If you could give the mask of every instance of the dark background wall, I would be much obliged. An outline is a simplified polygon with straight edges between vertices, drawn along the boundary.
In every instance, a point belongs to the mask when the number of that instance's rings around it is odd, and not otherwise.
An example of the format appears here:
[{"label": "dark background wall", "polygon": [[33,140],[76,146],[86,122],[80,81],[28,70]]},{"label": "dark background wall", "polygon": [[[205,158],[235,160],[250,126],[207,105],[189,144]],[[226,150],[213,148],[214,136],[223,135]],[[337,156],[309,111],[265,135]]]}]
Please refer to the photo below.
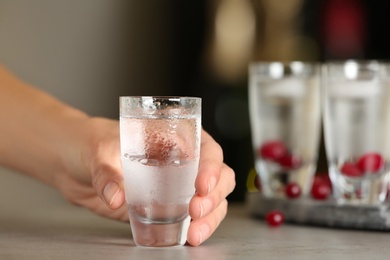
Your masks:
[{"label": "dark background wall", "polygon": [[[323,0],[319,1],[305,0],[209,0],[186,1],[176,0],[111,1],[95,0],[91,1],[13,0],[0,0],[0,62],[9,67],[22,78],[51,93],[67,103],[98,116],[118,117],[118,95],[195,95],[203,98],[203,125],[223,147],[225,160],[236,172],[237,188],[229,198],[233,201],[244,201],[246,189],[245,184],[248,173],[253,167],[248,111],[247,86],[247,66],[250,61],[261,60],[289,60],[296,59],[322,61],[329,59],[390,59],[390,37],[388,33],[390,3],[386,1],[354,0]],[[318,167],[318,171],[326,171],[325,153],[322,142]]]}]

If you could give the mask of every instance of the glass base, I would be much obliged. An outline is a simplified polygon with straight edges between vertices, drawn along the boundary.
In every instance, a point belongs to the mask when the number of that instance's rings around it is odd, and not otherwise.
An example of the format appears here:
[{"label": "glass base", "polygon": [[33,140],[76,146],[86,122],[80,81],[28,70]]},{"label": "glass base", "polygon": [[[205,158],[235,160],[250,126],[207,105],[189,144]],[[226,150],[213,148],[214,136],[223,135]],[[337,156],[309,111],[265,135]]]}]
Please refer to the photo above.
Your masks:
[{"label": "glass base", "polygon": [[190,223],[190,217],[185,218],[183,221],[172,223],[163,224],[159,223],[147,223],[141,222],[138,218],[134,217],[135,218],[130,218],[131,227],[132,231],[133,239],[137,246],[152,247],[164,247],[181,246],[185,244],[187,237],[188,228]]},{"label": "glass base", "polygon": [[329,168],[329,172],[332,183],[334,196],[336,200],[339,204],[362,205],[379,205],[385,203],[388,199],[388,189],[390,174],[386,171],[381,172],[374,175],[366,175],[362,177],[350,177],[343,175],[337,167],[332,164]]},{"label": "glass base", "polygon": [[261,191],[264,196],[268,198],[279,198],[281,199],[286,198],[286,194],[285,190],[287,184],[292,183],[297,184],[301,189],[301,196],[305,196],[310,193],[314,177],[315,171],[315,162],[307,163],[296,169],[292,170],[284,170],[275,164],[261,160],[256,160],[256,170],[259,174],[261,182]]}]

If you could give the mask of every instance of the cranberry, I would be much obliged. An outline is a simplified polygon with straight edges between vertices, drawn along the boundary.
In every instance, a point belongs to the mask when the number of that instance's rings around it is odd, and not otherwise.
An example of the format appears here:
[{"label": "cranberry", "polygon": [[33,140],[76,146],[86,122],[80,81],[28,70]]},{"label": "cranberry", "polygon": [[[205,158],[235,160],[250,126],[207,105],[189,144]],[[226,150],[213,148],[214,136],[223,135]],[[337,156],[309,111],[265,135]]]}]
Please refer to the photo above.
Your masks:
[{"label": "cranberry", "polygon": [[316,183],[321,182],[325,182],[323,183],[327,184],[331,191],[332,189],[332,183],[329,176],[328,172],[324,172],[322,173],[317,173],[314,177],[313,184],[312,186],[316,185]]},{"label": "cranberry", "polygon": [[269,212],[268,212],[266,216],[266,220],[269,226],[275,227],[279,226],[283,224],[285,218],[282,212],[281,212],[277,210],[273,210]]},{"label": "cranberry", "polygon": [[343,195],[344,199],[349,200],[353,199],[352,198],[352,195],[348,193],[344,193]]},{"label": "cranberry", "polygon": [[300,158],[297,156],[295,156],[290,154],[286,154],[278,160],[278,163],[285,168],[290,169],[294,169],[298,168],[301,164],[302,163]]},{"label": "cranberry", "polygon": [[313,198],[317,200],[326,200],[329,196],[331,192],[331,185],[324,177],[320,176],[315,176],[312,187],[311,192],[312,199]]},{"label": "cranberry", "polygon": [[332,190],[332,183],[328,173],[327,172],[325,173],[324,174],[320,176],[323,181],[329,186],[330,190]]},{"label": "cranberry", "polygon": [[386,195],[386,201],[388,201],[390,196],[390,184],[387,184]]},{"label": "cranberry", "polygon": [[260,147],[259,153],[262,158],[274,161],[276,161],[281,158],[286,154],[287,154],[287,149],[285,145],[282,142],[278,141],[269,141],[265,143]]},{"label": "cranberry", "polygon": [[384,160],[382,156],[378,153],[372,152],[374,153],[367,153],[363,155],[358,159],[357,163],[357,167],[363,172],[369,172],[374,173],[379,171],[383,168],[384,164]]},{"label": "cranberry", "polygon": [[362,190],[360,187],[355,191],[356,197],[358,199],[362,199],[363,197]]},{"label": "cranberry", "polygon": [[288,183],[285,188],[285,192],[288,198],[294,199],[299,197],[301,194],[301,189],[299,185],[295,183]]},{"label": "cranberry", "polygon": [[346,176],[353,177],[360,177],[364,175],[364,172],[359,169],[356,165],[350,162],[345,162],[341,169],[341,173]]}]

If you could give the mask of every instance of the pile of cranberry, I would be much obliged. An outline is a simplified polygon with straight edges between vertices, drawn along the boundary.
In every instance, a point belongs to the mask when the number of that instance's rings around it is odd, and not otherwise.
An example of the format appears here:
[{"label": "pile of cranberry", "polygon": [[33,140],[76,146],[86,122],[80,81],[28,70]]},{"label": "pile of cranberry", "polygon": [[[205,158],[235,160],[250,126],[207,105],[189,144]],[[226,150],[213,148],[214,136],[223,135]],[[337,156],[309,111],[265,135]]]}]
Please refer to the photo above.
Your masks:
[{"label": "pile of cranberry", "polygon": [[[262,159],[270,161],[278,164],[282,167],[287,170],[291,170],[299,168],[302,164],[302,159],[299,157],[290,153],[284,143],[280,141],[275,140],[266,142],[258,149],[258,154]],[[314,177],[311,193],[312,198],[318,200],[326,200],[329,196],[331,192],[331,183],[329,178],[327,174],[319,174]],[[279,226],[284,222],[284,216],[282,212],[277,210],[271,210],[266,216],[266,220],[269,225],[274,227]],[[290,199],[295,199],[301,197],[301,187],[297,183],[291,182],[285,186],[285,192],[286,196]],[[260,181],[258,175],[255,180],[255,185],[260,191]]]},{"label": "pile of cranberry", "polygon": [[[287,147],[283,142],[276,140],[271,140],[273,141],[268,141],[261,145],[257,153],[264,159],[278,164],[287,170],[291,170],[299,168],[302,164],[302,159],[299,157],[290,153]],[[327,199],[331,191],[331,184],[329,178],[326,176],[316,176],[314,180],[313,185],[311,192],[312,197],[317,200],[323,200]],[[301,187],[297,183],[291,182],[286,185],[285,189],[285,193],[288,198],[293,199],[297,198],[301,196]],[[255,185],[259,185],[259,179],[255,179]]]},{"label": "pile of cranberry", "polygon": [[264,160],[267,160],[277,164],[286,169],[296,169],[300,167],[302,163],[302,160],[298,156],[291,154],[288,150],[286,146],[283,142],[276,140],[272,140],[274,141],[269,141],[260,146],[258,153]]},{"label": "pile of cranberry", "polygon": [[342,174],[349,177],[361,177],[366,173],[375,174],[380,172],[383,168],[385,163],[384,159],[380,154],[375,152],[370,152],[372,153],[368,153],[364,154],[357,159],[356,162],[345,162],[340,169],[341,174]]},{"label": "pile of cranberry", "polygon": [[[371,152],[362,155],[355,161],[348,161],[343,164],[340,169],[341,174],[347,177],[354,178],[362,177],[366,174],[377,174],[383,170],[385,162],[381,154],[375,152]],[[258,151],[259,156],[264,159],[278,164],[285,169],[290,170],[299,168],[303,162],[300,158],[289,153],[286,145],[279,141],[270,141],[263,144]],[[316,200],[326,200],[331,193],[332,187],[328,174],[317,174],[314,179],[311,190],[311,197]],[[279,226],[283,223],[285,218],[283,213],[278,210],[273,210],[267,213],[266,218],[268,225],[275,227]],[[296,183],[290,182],[285,187],[285,195],[290,199],[295,199],[301,196],[301,187]],[[260,190],[260,181],[257,175],[255,182],[256,187]]]},{"label": "pile of cranberry", "polygon": [[[327,173],[323,174],[319,174],[315,175],[312,186],[311,191],[311,197],[316,200],[326,200],[331,193],[332,188],[331,183],[329,177]],[[279,226],[283,223],[285,218],[283,213],[278,210],[270,210],[266,216],[266,220],[269,226],[275,227]],[[290,183],[286,185],[285,190],[286,195],[288,198],[293,199],[300,197],[301,193],[301,189],[298,184],[294,183]],[[260,182],[257,175],[255,182],[256,187],[259,189]]]}]

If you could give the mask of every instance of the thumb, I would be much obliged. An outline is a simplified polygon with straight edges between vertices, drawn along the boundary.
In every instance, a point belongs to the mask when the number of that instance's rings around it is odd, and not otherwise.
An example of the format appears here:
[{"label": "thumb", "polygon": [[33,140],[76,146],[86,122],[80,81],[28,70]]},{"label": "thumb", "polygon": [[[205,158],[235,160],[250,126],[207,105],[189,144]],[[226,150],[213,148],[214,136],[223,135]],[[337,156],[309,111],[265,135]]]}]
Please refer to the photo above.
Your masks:
[{"label": "thumb", "polygon": [[115,166],[107,163],[99,163],[94,168],[92,172],[92,183],[98,195],[105,203],[109,208],[114,209],[118,209],[123,205],[125,201],[125,197],[123,185],[123,178],[122,178],[120,165]]}]

